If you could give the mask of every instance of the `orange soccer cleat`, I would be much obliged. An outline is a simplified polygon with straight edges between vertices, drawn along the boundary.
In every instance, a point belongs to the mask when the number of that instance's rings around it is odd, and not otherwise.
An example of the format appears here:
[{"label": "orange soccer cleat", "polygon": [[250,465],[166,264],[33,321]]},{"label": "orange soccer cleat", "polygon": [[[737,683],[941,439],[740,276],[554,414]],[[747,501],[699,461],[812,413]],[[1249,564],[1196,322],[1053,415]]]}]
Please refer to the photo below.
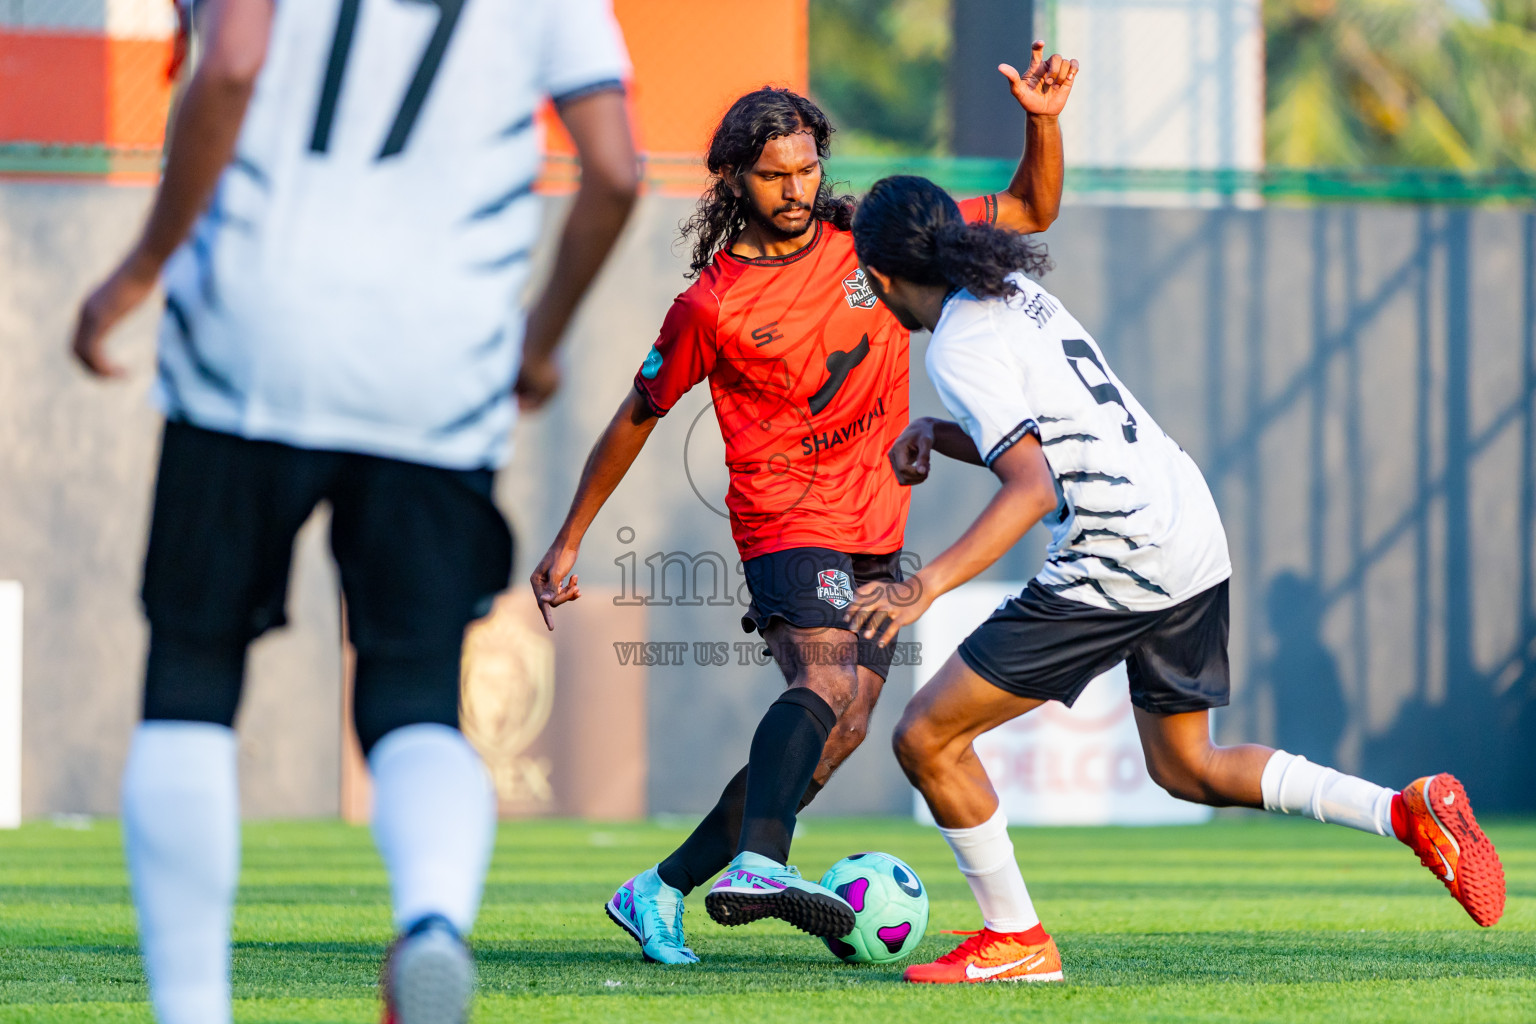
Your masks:
[{"label": "orange soccer cleat", "polygon": [[1055,941],[1041,931],[1044,942],[1024,941],[1032,933],[1000,933],[984,929],[978,932],[953,932],[947,933],[968,936],[957,948],[932,963],[911,965],[902,976],[908,982],[945,984],[1001,981],[1018,982],[1053,982],[1063,980],[1061,959]]},{"label": "orange soccer cleat", "polygon": [[1418,779],[1394,798],[1394,830],[1479,925],[1489,927],[1501,918],[1505,904],[1505,882],[1503,868],[1493,845],[1479,827],[1461,782],[1446,772]]}]

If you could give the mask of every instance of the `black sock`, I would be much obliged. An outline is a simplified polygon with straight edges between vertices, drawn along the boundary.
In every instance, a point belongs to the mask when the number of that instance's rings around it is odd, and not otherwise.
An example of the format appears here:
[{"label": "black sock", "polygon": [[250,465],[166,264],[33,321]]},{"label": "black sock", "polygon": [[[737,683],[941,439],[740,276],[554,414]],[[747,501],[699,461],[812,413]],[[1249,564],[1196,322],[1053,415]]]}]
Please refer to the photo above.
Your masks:
[{"label": "black sock", "polygon": [[725,787],[717,803],[681,845],[657,866],[662,881],[686,895],[722,870],[734,855],[740,835],[748,769],[744,766]]},{"label": "black sock", "polygon": [[804,686],[791,688],[770,706],[757,728],[751,745],[741,831],[738,852],[754,852],[781,863],[786,863],[794,828],[797,808],[811,782],[829,734],[838,719],[836,713],[818,694]]}]

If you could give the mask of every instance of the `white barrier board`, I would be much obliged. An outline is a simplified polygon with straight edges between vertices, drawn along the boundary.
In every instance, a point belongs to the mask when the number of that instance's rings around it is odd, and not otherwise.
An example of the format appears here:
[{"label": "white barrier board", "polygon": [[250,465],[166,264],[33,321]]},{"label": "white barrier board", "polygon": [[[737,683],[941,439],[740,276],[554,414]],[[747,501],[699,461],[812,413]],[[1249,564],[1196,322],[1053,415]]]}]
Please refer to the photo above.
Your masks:
[{"label": "white barrier board", "polygon": [[[1052,701],[981,736],[974,746],[992,781],[1011,825],[1137,825],[1202,823],[1211,817],[1211,808],[1174,799],[1152,782],[1146,771],[1129,696],[1124,664],[1092,680],[1071,709]],[[914,627],[922,654],[916,670],[916,687],[926,684],[969,633],[1006,599],[1021,592],[1025,584],[973,582],[940,597]],[[921,795],[914,794],[914,814],[921,823],[934,823]]]},{"label": "white barrier board", "polygon": [[22,630],[23,596],[22,585],[15,581],[0,581],[0,828],[17,828],[21,821],[22,659]]}]

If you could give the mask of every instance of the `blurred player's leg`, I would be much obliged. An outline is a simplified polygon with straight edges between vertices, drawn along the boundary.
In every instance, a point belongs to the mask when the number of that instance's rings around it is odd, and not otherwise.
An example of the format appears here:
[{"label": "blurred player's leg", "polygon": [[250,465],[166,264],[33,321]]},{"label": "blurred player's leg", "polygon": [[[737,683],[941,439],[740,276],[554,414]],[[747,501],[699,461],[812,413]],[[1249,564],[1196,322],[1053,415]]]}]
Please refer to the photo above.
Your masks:
[{"label": "blurred player's leg", "polygon": [[443,916],[461,934],[468,934],[475,920],[494,839],[495,796],[481,758],[456,728],[425,722],[393,730],[375,745],[367,758],[374,780],[375,808],[372,826],[375,840],[392,882],[394,924],[402,930],[431,915]]},{"label": "blurred player's leg", "polygon": [[163,1024],[219,1024],[230,1021],[229,930],[239,866],[239,812],[236,769],[237,745],[234,731],[225,725],[186,721],[148,721],[138,726],[124,774],[122,812],[125,844],[146,974],[157,1019]]},{"label": "blurred player's leg", "polygon": [[476,917],[494,840],[495,796],[480,758],[457,729],[432,722],[393,729],[374,746],[368,758],[374,781],[375,803],[372,832],[391,881],[394,920],[399,936],[386,961],[384,985],[387,1010],[397,1024],[458,1024],[465,1020],[474,985],[474,965],[464,940]]},{"label": "blurred player's leg", "polygon": [[1034,908],[1008,836],[1006,817],[972,745],[976,736],[1038,706],[1042,701],[1015,696],[984,680],[955,655],[909,704],[894,739],[897,756],[912,783],[923,795],[982,912],[984,927],[936,962],[910,966],[903,976],[910,982],[955,983],[994,981],[1054,981],[1062,979],[1060,956]]},{"label": "blurred player's leg", "polygon": [[239,819],[234,722],[240,700],[249,641],[283,620],[293,538],[314,506],[332,463],[328,456],[170,422],[164,431],[143,585],[144,606],[151,626],[141,725],[135,735],[123,782],[124,837],[151,997],[161,1024],[229,1021],[229,929],[239,858]]},{"label": "blurred player's leg", "polygon": [[239,820],[236,735],[231,728],[243,679],[246,645],[175,637],[162,630],[154,632],[146,675],[145,720],[136,731],[125,768],[122,809],[125,849],[133,888],[145,968],[157,1017],[164,1024],[229,1021],[230,1017],[229,932],[239,866]]},{"label": "blurred player's leg", "polygon": [[474,966],[465,939],[475,922],[494,840],[496,799],[482,759],[459,730],[462,637],[467,624],[490,609],[492,597],[506,586],[512,558],[512,537],[492,498],[494,476],[489,470],[461,471],[362,456],[348,456],[327,493],[333,508],[331,539],[347,600],[349,634],[357,653],[354,699],[355,728],[374,779],[373,832],[391,881],[394,920],[398,933],[383,974],[386,1011],[399,1024],[455,1024],[466,1019],[474,981]]}]

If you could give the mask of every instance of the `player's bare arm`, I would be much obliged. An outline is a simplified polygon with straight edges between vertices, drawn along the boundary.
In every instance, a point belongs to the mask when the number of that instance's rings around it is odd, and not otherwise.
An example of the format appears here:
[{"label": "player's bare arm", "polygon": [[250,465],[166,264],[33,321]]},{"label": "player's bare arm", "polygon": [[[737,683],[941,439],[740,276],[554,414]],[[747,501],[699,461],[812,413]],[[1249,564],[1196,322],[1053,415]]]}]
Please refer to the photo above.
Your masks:
[{"label": "player's bare arm", "polygon": [[923,417],[910,422],[890,449],[888,456],[898,481],[904,486],[913,486],[924,482],[930,474],[930,453],[936,451],[954,460],[978,466],[986,465],[973,441],[957,423],[932,417]]},{"label": "player's bare arm", "polygon": [[204,54],[176,113],[164,175],[142,235],[113,273],[82,303],[72,341],[72,353],[92,375],[119,378],[126,371],[107,357],[105,343],[108,332],[152,293],[164,264],[186,237],[211,198],[223,169],[232,159],[245,112],[265,59],[273,12],[272,0],[210,0]]},{"label": "player's bare arm", "polygon": [[998,70],[1008,81],[1013,95],[1027,114],[1025,151],[1006,191],[995,194],[997,226],[1024,233],[1044,232],[1054,221],[1060,208],[1064,169],[1062,142],[1058,116],[1066,103],[1079,69],[1078,60],[1068,60],[1056,53],[1044,59],[1045,42],[1038,40],[1033,43],[1030,66],[1022,74],[1012,65],[1000,64]]},{"label": "player's bare arm", "polygon": [[547,627],[553,629],[551,609],[580,596],[578,576],[572,573],[585,532],[632,465],[659,420],[644,397],[632,389],[589,454],[565,521],[553,542],[531,575],[530,582]]},{"label": "player's bare arm", "polygon": [[1057,506],[1055,483],[1038,438],[1031,434],[996,457],[990,466],[1003,484],[975,521],[956,542],[902,584],[869,583],[859,589],[847,611],[849,628],[883,645],[893,639],[899,629],[917,621],[937,597],[965,583],[1002,557],[1026,532]]},{"label": "player's bare arm", "polygon": [[558,388],[559,374],[553,355],[576,307],[612,249],[632,209],[640,184],[640,172],[622,92],[608,90],[580,97],[560,106],[559,113],[575,144],[581,166],[581,183],[564,227],[548,281],[530,309],[525,336],[523,360],[515,387],[521,409],[529,412],[542,406]]}]

